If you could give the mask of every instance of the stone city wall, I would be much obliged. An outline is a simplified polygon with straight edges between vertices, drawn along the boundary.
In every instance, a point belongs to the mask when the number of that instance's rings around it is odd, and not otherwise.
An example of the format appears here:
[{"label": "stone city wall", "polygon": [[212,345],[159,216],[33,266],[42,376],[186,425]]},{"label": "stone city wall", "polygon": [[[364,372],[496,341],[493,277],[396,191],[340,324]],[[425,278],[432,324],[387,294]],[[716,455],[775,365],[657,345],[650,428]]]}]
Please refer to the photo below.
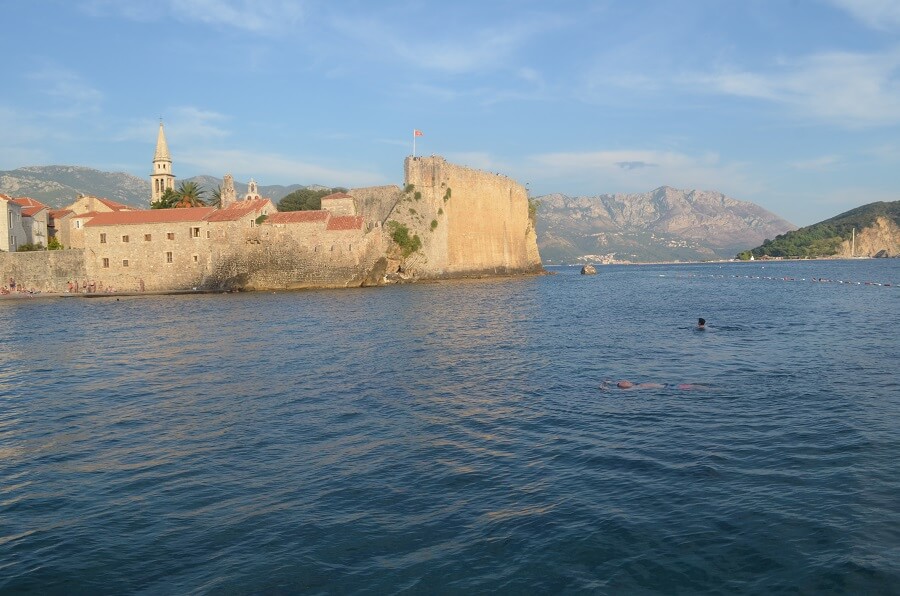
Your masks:
[{"label": "stone city wall", "polygon": [[401,197],[402,193],[400,188],[395,185],[382,186],[353,189],[348,192],[356,201],[357,213],[363,216],[367,222],[384,222],[397,202]]},{"label": "stone city wall", "polygon": [[382,274],[372,274],[384,252],[383,241],[380,228],[367,232],[363,230],[329,231],[314,223],[292,223],[277,226],[267,225],[259,227],[258,242],[243,245],[222,246],[213,259],[213,271],[205,287],[224,289],[238,288],[252,290],[351,287],[379,281]]},{"label": "stone city wall", "polygon": [[0,252],[0,285],[9,285],[11,279],[15,280],[17,286],[41,292],[67,292],[69,282],[81,283],[89,278],[84,265],[85,261],[83,250],[55,250],[53,251],[37,251],[16,253]]},{"label": "stone city wall", "polygon": [[391,217],[415,227],[423,242],[422,255],[412,256],[419,277],[448,277],[473,274],[502,274],[541,271],[541,265],[534,228],[528,214],[528,196],[524,187],[508,177],[454,165],[439,157],[406,158],[406,182],[414,187],[392,212]]},{"label": "stone city wall", "polygon": [[88,276],[96,281],[98,289],[112,289],[118,291],[156,291],[202,287],[211,270],[211,224],[205,221],[188,222],[147,223],[128,225],[88,226],[84,228],[85,242],[87,247],[84,251],[85,266]]}]

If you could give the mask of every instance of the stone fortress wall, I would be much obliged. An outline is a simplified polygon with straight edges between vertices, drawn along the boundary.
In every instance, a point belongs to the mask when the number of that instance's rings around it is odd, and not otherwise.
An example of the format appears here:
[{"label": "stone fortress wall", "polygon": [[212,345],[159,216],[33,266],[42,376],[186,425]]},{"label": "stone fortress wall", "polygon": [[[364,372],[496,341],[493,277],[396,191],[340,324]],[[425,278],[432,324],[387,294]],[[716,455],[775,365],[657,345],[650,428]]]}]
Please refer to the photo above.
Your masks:
[{"label": "stone fortress wall", "polygon": [[[534,228],[529,218],[526,189],[507,177],[453,165],[439,157],[407,158],[405,166],[406,187],[384,186],[350,190],[352,200],[336,199],[334,211],[271,213],[262,223],[255,221],[260,213],[248,211],[238,219],[224,220],[225,209],[202,208],[179,210],[178,221],[157,222],[141,215],[140,223],[120,223],[129,217],[101,224],[102,217],[85,220],[78,230],[84,249],[2,255],[3,274],[42,292],[65,292],[69,281],[90,280],[98,290],[143,291],[242,289],[254,290],[360,286],[386,283],[385,273],[403,272],[405,279],[430,279],[462,276],[538,272],[541,268]],[[421,248],[405,256],[391,238],[392,226],[406,224],[410,235],[420,237]],[[240,201],[229,208],[241,208]]]},{"label": "stone fortress wall", "polygon": [[65,292],[69,282],[80,284],[88,279],[83,250],[73,249],[69,250],[21,252],[0,252],[0,270],[2,274],[0,285],[10,286],[10,279],[15,280],[17,288],[42,292]]},{"label": "stone fortress wall", "polygon": [[203,287],[253,290],[356,287],[367,284],[374,285],[380,282],[383,274],[372,277],[377,261],[384,255],[384,240],[379,226],[367,226],[360,218],[360,228],[340,230],[328,230],[326,221],[276,223],[267,222],[246,237],[244,242],[221,245],[212,257],[212,270]]},{"label": "stone fortress wall", "polygon": [[474,275],[537,272],[542,270],[534,225],[529,216],[527,190],[509,177],[451,164],[440,156],[407,158],[405,165],[405,180],[412,193],[397,205],[391,217],[417,229],[423,243],[422,256],[412,255],[409,272],[422,278],[435,278]]}]

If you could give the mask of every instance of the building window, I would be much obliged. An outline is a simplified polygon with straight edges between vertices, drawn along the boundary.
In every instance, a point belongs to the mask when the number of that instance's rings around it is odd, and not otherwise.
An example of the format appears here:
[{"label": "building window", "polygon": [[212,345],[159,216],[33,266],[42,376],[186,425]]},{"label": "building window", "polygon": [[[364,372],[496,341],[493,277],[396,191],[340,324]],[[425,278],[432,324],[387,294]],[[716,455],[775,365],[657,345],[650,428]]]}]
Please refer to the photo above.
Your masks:
[{"label": "building window", "polygon": [[193,255],[193,260],[196,264],[199,260],[199,259],[198,255]]},{"label": "building window", "polygon": [[127,235],[123,235],[122,238],[122,242],[125,243],[129,243],[129,236]]},{"label": "building window", "polygon": [[195,227],[191,228],[192,237],[195,238],[199,238],[200,236],[200,228],[198,227]]},{"label": "building window", "polygon": [[168,233],[167,234],[167,239],[170,240],[174,240],[175,238],[175,237],[174,233],[170,232]]},{"label": "building window", "polygon": [[102,258],[103,268],[109,268],[109,258]]},{"label": "building window", "polygon": [[76,219],[75,224],[76,229],[80,229],[81,227],[81,220],[77,220]]},{"label": "building window", "polygon": [[124,267],[128,267],[129,265],[129,261],[128,259],[124,259],[122,262],[122,266]]},{"label": "building window", "polygon": [[144,241],[146,241],[148,242],[152,240],[152,235],[150,234],[145,234],[144,237]]},{"label": "building window", "polygon": [[167,252],[166,255],[166,262],[169,263],[173,263],[173,252]]},{"label": "building window", "polygon": [[208,229],[207,232],[206,237],[209,238],[211,237],[210,231]]},{"label": "building window", "polygon": [[100,236],[100,243],[104,243],[103,244],[107,243],[106,233],[101,233]]}]

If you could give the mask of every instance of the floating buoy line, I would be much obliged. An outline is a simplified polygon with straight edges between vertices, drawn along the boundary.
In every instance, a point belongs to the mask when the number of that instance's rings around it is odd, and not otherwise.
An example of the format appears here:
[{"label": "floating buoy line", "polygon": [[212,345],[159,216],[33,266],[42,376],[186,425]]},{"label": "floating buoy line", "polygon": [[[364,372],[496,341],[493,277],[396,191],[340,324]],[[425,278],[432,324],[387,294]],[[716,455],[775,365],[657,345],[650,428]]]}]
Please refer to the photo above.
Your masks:
[{"label": "floating buoy line", "polygon": [[[828,283],[860,286],[899,287],[897,283],[887,282],[863,281],[859,281],[832,279],[821,277],[811,277],[807,278],[803,277],[779,276],[736,275],[712,274],[707,275],[689,274],[679,274],[671,277],[680,277],[699,278],[703,277],[714,278],[727,278],[765,280],[773,281],[796,282]],[[665,274],[659,274],[659,277],[669,277]]]}]

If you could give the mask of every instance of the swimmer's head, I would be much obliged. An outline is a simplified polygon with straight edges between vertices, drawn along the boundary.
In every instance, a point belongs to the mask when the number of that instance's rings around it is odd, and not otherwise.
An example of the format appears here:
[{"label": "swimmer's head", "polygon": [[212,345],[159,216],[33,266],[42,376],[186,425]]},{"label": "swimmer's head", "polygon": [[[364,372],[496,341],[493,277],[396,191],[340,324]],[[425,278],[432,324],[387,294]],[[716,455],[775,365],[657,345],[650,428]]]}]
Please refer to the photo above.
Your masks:
[{"label": "swimmer's head", "polygon": [[621,380],[617,382],[617,387],[621,389],[628,389],[633,387],[633,383],[627,380]]},{"label": "swimmer's head", "polygon": [[702,328],[705,327],[706,321],[704,318],[699,318],[698,321],[698,327]]}]

